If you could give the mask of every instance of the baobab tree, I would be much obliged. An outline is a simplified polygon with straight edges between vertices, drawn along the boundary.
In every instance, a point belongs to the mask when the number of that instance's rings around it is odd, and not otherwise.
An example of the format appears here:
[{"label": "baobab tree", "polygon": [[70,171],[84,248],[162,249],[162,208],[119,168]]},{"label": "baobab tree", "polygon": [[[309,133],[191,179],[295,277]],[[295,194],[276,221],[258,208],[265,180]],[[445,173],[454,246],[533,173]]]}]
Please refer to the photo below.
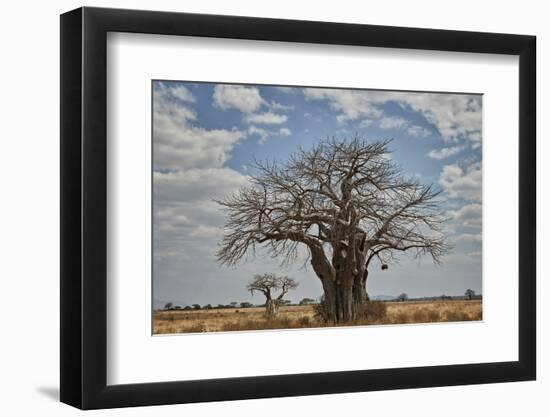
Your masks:
[{"label": "baobab tree", "polygon": [[250,253],[254,254],[259,246],[265,247],[271,256],[280,258],[284,262],[291,262],[297,258],[299,245],[304,245],[308,250],[311,265],[323,288],[328,320],[335,322],[346,322],[357,317],[368,297],[366,287],[369,268],[374,260],[385,266],[394,261],[396,252],[412,252],[416,256],[429,255],[436,264],[449,249],[441,229],[444,218],[439,208],[438,191],[431,185],[421,184],[417,178],[406,177],[391,158],[388,141],[369,142],[357,137],[348,141],[329,139],[320,142],[310,149],[297,150],[286,163],[268,162],[257,162],[251,178],[251,184],[219,202],[226,211],[225,233],[217,255],[221,264],[234,265]]},{"label": "baobab tree", "polygon": [[[253,280],[248,284],[247,288],[251,294],[258,292],[262,293],[266,298],[265,308],[266,306],[265,314],[268,318],[277,315],[279,306],[282,302],[284,296],[290,291],[298,287],[298,283],[293,279],[285,276],[283,277],[278,277],[273,274],[266,273],[262,275],[255,275]],[[279,295],[275,296],[274,291],[279,291]]]}]

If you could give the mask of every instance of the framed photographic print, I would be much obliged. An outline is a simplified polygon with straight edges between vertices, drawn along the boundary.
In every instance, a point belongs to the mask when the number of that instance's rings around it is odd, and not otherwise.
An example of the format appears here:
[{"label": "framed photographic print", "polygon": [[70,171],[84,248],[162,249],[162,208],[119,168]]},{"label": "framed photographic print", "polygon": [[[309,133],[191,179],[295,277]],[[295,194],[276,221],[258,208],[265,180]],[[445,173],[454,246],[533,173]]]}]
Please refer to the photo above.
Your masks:
[{"label": "framed photographic print", "polygon": [[85,409],[533,380],[536,374],[535,255],[535,37],[526,36],[243,17],[89,8],[82,8],[61,15],[61,401]]}]

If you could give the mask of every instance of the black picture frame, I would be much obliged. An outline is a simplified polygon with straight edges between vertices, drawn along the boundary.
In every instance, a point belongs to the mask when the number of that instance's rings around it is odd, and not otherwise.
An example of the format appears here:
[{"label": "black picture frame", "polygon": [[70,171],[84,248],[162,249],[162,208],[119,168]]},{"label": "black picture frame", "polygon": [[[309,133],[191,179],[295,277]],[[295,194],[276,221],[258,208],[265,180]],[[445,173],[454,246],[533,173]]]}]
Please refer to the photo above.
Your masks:
[{"label": "black picture frame", "polygon": [[[82,409],[90,409],[336,393],[534,380],[536,376],[536,64],[536,38],[532,36],[273,19],[95,8],[84,7],[61,15],[61,196],[61,401]],[[489,363],[264,376],[107,386],[107,180],[106,41],[108,32],[120,32],[276,41],[516,55],[519,59],[519,318],[519,361]]]}]

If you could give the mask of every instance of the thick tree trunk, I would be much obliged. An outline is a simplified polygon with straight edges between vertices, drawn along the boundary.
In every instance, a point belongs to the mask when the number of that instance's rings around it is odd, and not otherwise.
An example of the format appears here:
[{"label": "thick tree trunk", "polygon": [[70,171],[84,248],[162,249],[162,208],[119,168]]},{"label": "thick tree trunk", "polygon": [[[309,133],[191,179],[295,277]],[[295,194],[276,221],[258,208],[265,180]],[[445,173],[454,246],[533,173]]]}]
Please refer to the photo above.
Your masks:
[{"label": "thick tree trunk", "polygon": [[362,312],[363,307],[365,303],[369,301],[368,295],[366,289],[366,284],[368,273],[366,267],[362,273],[358,273],[354,278],[353,293],[353,298],[354,318],[357,318]]},{"label": "thick tree trunk", "polygon": [[350,322],[360,317],[363,311],[364,303],[368,301],[368,296],[366,290],[366,285],[367,274],[366,269],[361,275],[347,275],[337,274],[338,280],[322,280],[324,295],[324,299],[325,317],[327,321],[334,323],[343,323]]},{"label": "thick tree trunk", "polygon": [[278,312],[278,304],[277,300],[274,300],[270,298],[269,297],[266,301],[266,306],[265,315],[267,318],[271,318],[276,316]]},{"label": "thick tree trunk", "polygon": [[361,251],[363,247],[357,247],[357,253],[353,248],[348,253],[340,249],[333,251],[332,263],[327,260],[322,248],[310,246],[312,267],[322,283],[324,293],[323,312],[324,319],[334,324],[350,322],[359,317],[363,305],[368,299],[366,288],[367,273],[364,256]]}]

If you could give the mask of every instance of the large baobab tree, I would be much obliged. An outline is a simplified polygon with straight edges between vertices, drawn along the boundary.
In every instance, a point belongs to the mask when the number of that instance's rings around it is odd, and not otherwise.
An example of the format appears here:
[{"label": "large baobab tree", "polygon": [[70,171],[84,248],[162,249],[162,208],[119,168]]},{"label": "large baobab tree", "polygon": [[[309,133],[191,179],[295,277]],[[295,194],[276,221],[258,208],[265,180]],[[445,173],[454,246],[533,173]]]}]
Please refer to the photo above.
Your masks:
[{"label": "large baobab tree", "polygon": [[[266,308],[265,315],[268,317],[274,317],[278,312],[279,305],[281,304],[284,296],[290,291],[298,287],[298,283],[293,279],[285,276],[283,277],[278,277],[273,274],[266,273],[262,275],[255,275],[253,280],[248,284],[247,288],[251,294],[258,292],[262,293],[266,298]],[[279,291],[280,293],[275,298],[274,291]]]},{"label": "large baobab tree", "polygon": [[285,164],[257,162],[251,185],[218,202],[225,208],[227,216],[224,236],[218,252],[218,260],[224,264],[233,265],[260,246],[265,246],[272,256],[279,257],[287,263],[296,259],[299,245],[307,247],[312,267],[323,287],[328,319],[333,322],[345,322],[355,318],[368,298],[366,288],[369,269],[374,259],[385,265],[393,261],[396,252],[412,251],[416,256],[430,255],[437,264],[448,249],[440,227],[444,219],[439,210],[438,191],[431,185],[423,185],[417,179],[406,177],[390,156],[389,141],[371,142],[356,138],[348,141],[326,140],[307,150],[299,149]]}]

